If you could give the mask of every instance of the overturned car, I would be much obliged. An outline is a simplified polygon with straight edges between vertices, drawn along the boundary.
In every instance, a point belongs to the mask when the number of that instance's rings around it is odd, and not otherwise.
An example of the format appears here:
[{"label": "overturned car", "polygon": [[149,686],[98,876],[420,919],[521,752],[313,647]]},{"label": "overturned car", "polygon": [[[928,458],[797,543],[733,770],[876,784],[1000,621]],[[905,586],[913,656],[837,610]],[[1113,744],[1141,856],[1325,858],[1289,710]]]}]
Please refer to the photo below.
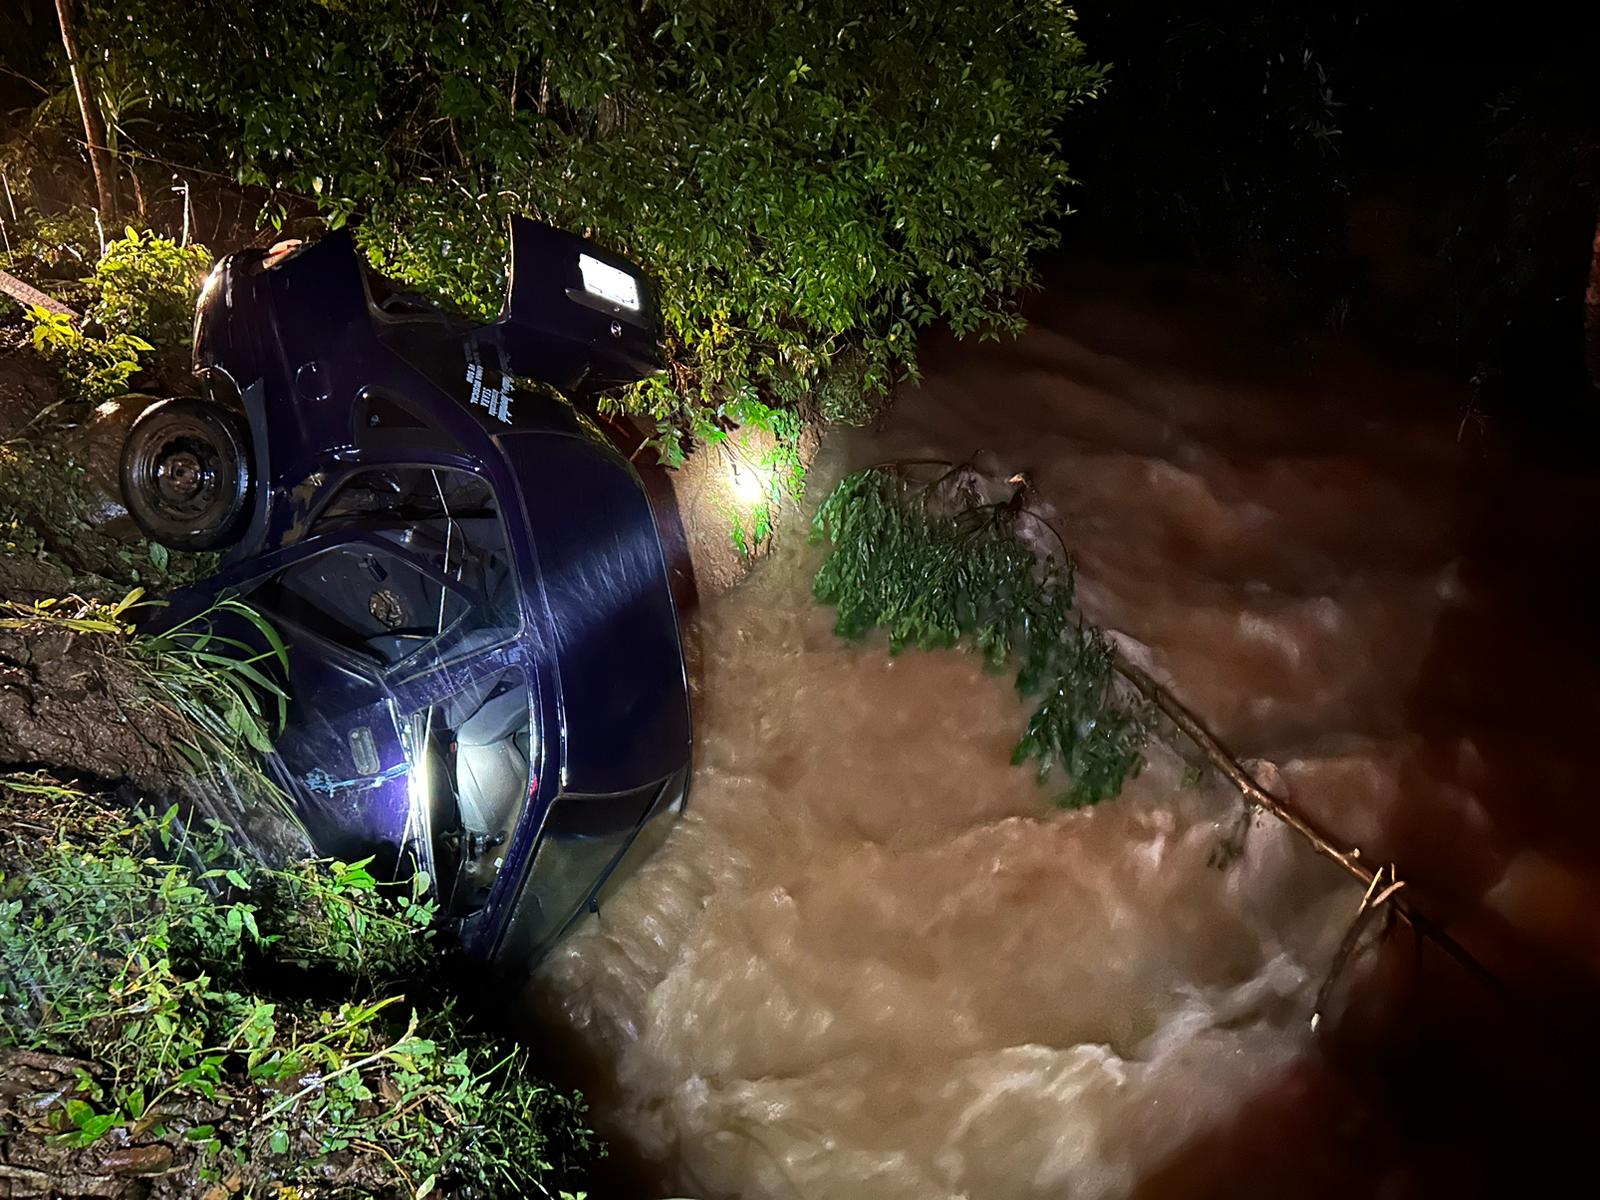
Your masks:
[{"label": "overturned car", "polygon": [[198,304],[193,354],[203,394],[156,403],[132,425],[122,453],[122,488],[130,514],[152,539],[177,549],[227,549],[218,574],[175,595],[154,621],[183,622],[227,594],[246,598],[281,632],[289,664],[290,715],[267,764],[321,852],[349,859],[373,856],[375,870],[402,879],[422,871],[469,954],[511,966],[536,960],[595,898],[634,840],[682,807],[690,754],[689,712],[675,607],[659,522],[670,518],[586,408],[583,397],[657,370],[658,320],[651,285],[633,265],[580,238],[521,218],[513,222],[510,282],[502,317],[486,326],[461,320],[389,289],[366,269],[348,235],[232,255],[215,266]]}]

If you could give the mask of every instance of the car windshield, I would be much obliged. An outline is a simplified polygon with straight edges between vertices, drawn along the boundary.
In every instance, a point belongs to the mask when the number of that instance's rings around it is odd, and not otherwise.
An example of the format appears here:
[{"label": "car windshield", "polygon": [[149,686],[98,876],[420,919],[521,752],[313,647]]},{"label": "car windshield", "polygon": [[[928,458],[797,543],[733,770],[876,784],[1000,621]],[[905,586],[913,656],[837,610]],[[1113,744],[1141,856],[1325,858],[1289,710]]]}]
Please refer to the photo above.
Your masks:
[{"label": "car windshield", "polygon": [[546,952],[597,894],[627,849],[663,787],[660,780],[640,788],[608,795],[560,794],[552,802],[540,832],[540,840],[500,954],[508,961],[533,961]]}]

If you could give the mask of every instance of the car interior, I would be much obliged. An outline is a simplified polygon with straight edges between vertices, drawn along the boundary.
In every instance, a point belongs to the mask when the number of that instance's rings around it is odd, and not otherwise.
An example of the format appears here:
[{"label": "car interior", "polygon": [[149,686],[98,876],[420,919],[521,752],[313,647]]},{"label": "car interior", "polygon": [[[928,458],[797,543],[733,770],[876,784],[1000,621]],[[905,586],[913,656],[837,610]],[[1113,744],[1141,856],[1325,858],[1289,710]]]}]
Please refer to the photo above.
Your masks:
[{"label": "car interior", "polygon": [[[313,534],[342,530],[362,537],[301,560],[260,585],[253,598],[278,619],[352,651],[385,672],[408,676],[446,668],[515,635],[517,615],[514,575],[493,493],[485,481],[469,472],[428,467],[386,467],[359,472],[342,486],[313,525]],[[443,700],[408,716],[413,758],[427,759],[436,874],[440,895],[455,916],[480,907],[501,866],[500,853],[529,799],[533,728],[529,682],[520,670],[492,670],[480,675],[462,668],[463,686]]]},{"label": "car interior", "polygon": [[432,798],[435,874],[441,900],[452,915],[465,916],[482,906],[500,870],[503,852],[533,788],[531,769],[533,725],[527,681],[520,671],[507,671],[471,686],[411,718],[443,768]]}]

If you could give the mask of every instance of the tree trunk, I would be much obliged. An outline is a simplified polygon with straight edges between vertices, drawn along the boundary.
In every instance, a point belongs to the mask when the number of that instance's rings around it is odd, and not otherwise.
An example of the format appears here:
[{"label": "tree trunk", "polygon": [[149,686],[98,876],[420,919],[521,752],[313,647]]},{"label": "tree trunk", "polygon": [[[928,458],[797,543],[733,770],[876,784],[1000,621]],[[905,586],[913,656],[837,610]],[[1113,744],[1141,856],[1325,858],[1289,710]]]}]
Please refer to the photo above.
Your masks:
[{"label": "tree trunk", "polygon": [[1585,297],[1584,320],[1585,344],[1585,358],[1589,380],[1592,388],[1600,391],[1600,213],[1597,213],[1588,281]]},{"label": "tree trunk", "polygon": [[115,179],[103,116],[90,79],[81,61],[75,20],[72,14],[71,0],[54,0],[70,72],[82,116],[88,150],[97,188],[100,212],[103,221],[114,221],[117,215]]}]

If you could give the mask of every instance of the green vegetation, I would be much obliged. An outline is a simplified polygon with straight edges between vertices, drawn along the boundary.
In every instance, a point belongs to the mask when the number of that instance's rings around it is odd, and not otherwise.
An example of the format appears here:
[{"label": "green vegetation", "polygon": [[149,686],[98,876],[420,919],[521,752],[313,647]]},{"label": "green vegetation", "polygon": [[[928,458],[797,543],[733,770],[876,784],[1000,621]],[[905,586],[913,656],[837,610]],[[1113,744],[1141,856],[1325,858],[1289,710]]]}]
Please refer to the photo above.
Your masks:
[{"label": "green vegetation", "polygon": [[[960,0],[865,6],[841,0],[764,6],[700,0],[661,6],[615,1],[502,0],[445,7],[296,0],[265,13],[242,0],[90,3],[83,33],[118,79],[146,90],[162,114],[163,153],[309,198],[335,225],[349,221],[376,266],[483,316],[499,307],[507,214],[525,212],[591,235],[643,262],[662,283],[670,371],[617,401],[621,407],[658,418],[667,460],[731,427],[805,407],[825,380],[830,417],[867,417],[899,373],[914,372],[917,331],[941,318],[960,334],[1018,328],[1012,295],[1034,280],[1029,254],[1051,243],[1069,176],[1055,137],[1063,114],[1100,92],[1105,70],[1089,61],[1061,0],[971,7]],[[195,54],[195,29],[225,31],[229,54]]]},{"label": "green vegetation", "polygon": [[965,468],[954,468],[923,484],[898,467],[879,467],[848,476],[823,502],[814,520],[813,541],[827,541],[830,551],[816,574],[813,593],[820,602],[837,607],[836,630],[842,637],[857,638],[880,626],[888,633],[891,654],[909,645],[924,649],[964,645],[976,650],[994,670],[1017,663],[1016,688],[1039,702],[1013,754],[1013,763],[1034,762],[1041,785],[1059,768],[1069,779],[1057,802],[1066,808],[1091,805],[1118,793],[1126,779],[1139,771],[1152,718],[1147,704],[1124,696],[1114,683],[1112,653],[1102,634],[1074,611],[1074,570],[1071,561],[1037,556],[1020,535],[1023,521],[1037,521],[1015,500],[985,503]]},{"label": "green vegetation", "polygon": [[[0,1079],[7,1077],[6,1049],[70,1056],[76,1063],[62,1084],[0,1103],[0,1139],[34,1143],[29,1160],[55,1155],[52,1172],[92,1176],[113,1150],[159,1164],[159,1195],[197,1195],[220,1183],[238,1194],[311,1197],[552,1194],[597,1152],[577,1098],[553,1091],[528,1073],[526,1055],[459,1007],[434,939],[435,912],[422,875],[404,887],[380,885],[363,863],[304,862],[269,870],[221,826],[180,818],[180,808],[130,813],[88,790],[39,773],[0,778],[0,971]],[[165,740],[172,763],[248,808],[279,800],[255,756],[281,724],[287,698],[278,683],[286,652],[276,632],[251,608],[232,598],[156,637],[136,634],[127,619],[142,597],[137,589],[116,604],[78,600],[0,603],[0,639],[35,648],[69,635],[78,672],[130,723],[128,738]]]},{"label": "green vegetation", "polygon": [[[34,281],[49,280],[51,292],[59,281],[75,282],[99,255],[99,242],[94,209],[84,206],[75,206],[52,212],[41,212],[27,205],[24,191],[18,215],[7,222],[5,246],[0,246],[0,268]],[[15,196],[31,173],[28,162],[7,164],[4,152],[0,150],[0,170],[8,170],[6,185]]]},{"label": "green vegetation", "polygon": [[[287,651],[278,634],[261,614],[240,600],[226,596],[206,610],[160,634],[137,636],[130,621],[131,610],[143,603],[144,588],[136,588],[115,604],[77,598],[20,603],[0,600],[0,629],[34,635],[62,629],[94,640],[93,652],[114,657],[144,703],[160,708],[169,720],[173,746],[199,774],[239,790],[247,801],[279,801],[275,786],[262,774],[256,754],[267,752],[286,715],[287,695],[277,680],[287,677]],[[229,622],[262,638],[265,650],[216,631],[218,621]]]},{"label": "green vegetation", "polygon": [[66,398],[93,404],[125,394],[145,364],[143,354],[186,350],[200,284],[213,259],[208,249],[198,245],[180,246],[177,241],[128,227],[123,238],[108,243],[104,254],[96,259],[89,275],[67,290],[69,298],[84,305],[82,320],[34,306],[27,311],[34,348],[57,366]]},{"label": "green vegetation", "polygon": [[24,209],[24,220],[10,227],[15,234],[10,255],[0,254],[0,266],[37,278],[51,273],[50,292],[83,312],[81,319],[35,307],[22,314],[32,348],[56,369],[56,399],[36,412],[3,414],[21,425],[0,444],[0,555],[40,560],[60,569],[63,588],[104,599],[118,597],[135,585],[176,586],[208,572],[216,556],[172,553],[157,545],[106,534],[102,510],[108,498],[96,496],[86,466],[95,449],[86,428],[96,419],[93,406],[125,394],[138,383],[160,392],[187,374],[189,333],[199,286],[212,258],[207,249],[129,228],[100,255],[91,211],[79,208],[52,215]]},{"label": "green vegetation", "polygon": [[136,335],[120,333],[97,336],[85,333],[78,321],[66,314],[37,307],[27,309],[35,349],[57,364],[69,394],[75,398],[93,402],[111,398],[129,391],[130,381],[140,368],[140,354],[154,349],[152,344]]},{"label": "green vegetation", "polygon": [[704,445],[723,449],[740,472],[755,483],[754,495],[736,497],[724,513],[734,545],[742,555],[751,556],[772,537],[785,499],[802,493],[805,477],[805,465],[800,450],[802,419],[794,410],[772,408],[758,402],[728,406],[735,428],[732,432],[711,424],[701,432]]},{"label": "green vegetation", "polygon": [[79,457],[81,445],[64,410],[58,408],[0,445],[0,556],[36,561],[56,569],[54,590],[67,589],[104,600],[119,596],[136,584],[168,588],[191,581],[215,569],[216,555],[172,552],[149,542],[116,537],[104,530]]},{"label": "green vegetation", "polygon": [[[63,1168],[91,1169],[94,1147],[140,1148],[162,1166],[156,1195],[197,1195],[223,1179],[239,1194],[313,1197],[451,1194],[554,1195],[579,1158],[592,1149],[580,1102],[531,1079],[523,1052],[500,1045],[459,1010],[432,977],[434,912],[417,887],[390,889],[377,884],[363,863],[316,862],[272,872],[238,855],[218,832],[184,829],[174,808],[157,815],[117,812],[84,792],[41,776],[0,778],[0,803],[10,835],[0,843],[0,1051],[6,1048],[70,1055],[90,1061],[56,1096],[18,1098],[0,1106],[0,1136],[35,1139],[62,1155]],[[32,843],[20,831],[43,831]]]},{"label": "green vegetation", "polygon": [[184,246],[175,240],[127,227],[122,238],[109,242],[87,283],[91,298],[85,313],[87,319],[107,334],[137,334],[158,345],[188,348],[199,289],[214,259],[206,247],[195,244]]}]

